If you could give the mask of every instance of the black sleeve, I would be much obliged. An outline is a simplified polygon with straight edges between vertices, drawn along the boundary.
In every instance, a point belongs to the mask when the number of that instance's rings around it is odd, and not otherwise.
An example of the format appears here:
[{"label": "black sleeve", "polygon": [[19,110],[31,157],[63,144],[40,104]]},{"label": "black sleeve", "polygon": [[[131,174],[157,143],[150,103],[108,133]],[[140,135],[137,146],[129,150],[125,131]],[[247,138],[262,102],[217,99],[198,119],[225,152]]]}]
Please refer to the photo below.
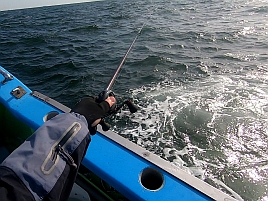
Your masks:
[{"label": "black sleeve", "polygon": [[33,201],[35,200],[33,196],[27,188],[16,174],[9,168],[2,166],[0,166],[0,193],[1,201]]}]

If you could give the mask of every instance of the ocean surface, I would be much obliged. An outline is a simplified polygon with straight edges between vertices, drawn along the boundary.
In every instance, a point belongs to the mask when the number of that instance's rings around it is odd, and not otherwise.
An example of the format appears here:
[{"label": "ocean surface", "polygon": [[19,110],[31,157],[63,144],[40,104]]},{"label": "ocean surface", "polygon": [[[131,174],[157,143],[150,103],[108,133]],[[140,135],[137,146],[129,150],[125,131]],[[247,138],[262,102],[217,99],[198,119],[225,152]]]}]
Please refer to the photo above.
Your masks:
[{"label": "ocean surface", "polygon": [[81,98],[87,95],[97,95],[104,89],[139,30],[145,24],[113,88],[119,103],[130,97],[140,108],[137,113],[131,115],[126,108],[108,121],[112,124],[112,130],[165,159],[177,166],[240,200],[257,201],[268,201],[268,175],[268,54],[268,0],[262,0],[156,0],[152,1],[140,0],[109,0],[95,2],[0,12],[0,64],[31,88],[51,97],[64,104],[71,107]]}]

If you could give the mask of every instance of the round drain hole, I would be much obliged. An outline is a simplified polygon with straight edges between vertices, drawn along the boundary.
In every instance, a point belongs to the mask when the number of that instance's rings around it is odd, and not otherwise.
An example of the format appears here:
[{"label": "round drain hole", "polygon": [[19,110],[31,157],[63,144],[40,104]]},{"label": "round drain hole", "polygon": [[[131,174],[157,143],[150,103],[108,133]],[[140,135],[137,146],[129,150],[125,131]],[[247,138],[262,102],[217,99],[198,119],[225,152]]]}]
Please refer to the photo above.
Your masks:
[{"label": "round drain hole", "polygon": [[163,187],[164,181],[163,174],[162,176],[161,172],[154,168],[148,167],[143,170],[140,175],[140,180],[141,184],[145,189],[153,191],[156,191],[162,188],[160,187]]},{"label": "round drain hole", "polygon": [[56,111],[52,111],[50,112],[44,116],[44,119],[43,117],[44,122],[48,121],[49,120],[59,114],[60,113]]}]

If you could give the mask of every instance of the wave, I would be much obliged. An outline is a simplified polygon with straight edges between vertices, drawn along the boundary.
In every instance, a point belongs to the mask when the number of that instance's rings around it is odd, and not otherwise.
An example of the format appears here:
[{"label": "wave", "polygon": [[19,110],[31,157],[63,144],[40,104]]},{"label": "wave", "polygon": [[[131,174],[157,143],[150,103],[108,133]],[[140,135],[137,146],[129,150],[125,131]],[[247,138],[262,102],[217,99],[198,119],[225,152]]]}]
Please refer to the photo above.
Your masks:
[{"label": "wave", "polygon": [[30,46],[38,46],[42,45],[41,46],[45,44],[47,44],[46,38],[41,34],[30,34],[28,35],[28,34],[23,37],[21,37],[20,42]]},{"label": "wave", "polygon": [[100,27],[96,24],[92,24],[94,25],[86,25],[85,27],[85,25],[78,27],[71,28],[67,31],[74,32],[78,32],[76,33],[83,32],[88,32],[97,31],[99,28]]}]

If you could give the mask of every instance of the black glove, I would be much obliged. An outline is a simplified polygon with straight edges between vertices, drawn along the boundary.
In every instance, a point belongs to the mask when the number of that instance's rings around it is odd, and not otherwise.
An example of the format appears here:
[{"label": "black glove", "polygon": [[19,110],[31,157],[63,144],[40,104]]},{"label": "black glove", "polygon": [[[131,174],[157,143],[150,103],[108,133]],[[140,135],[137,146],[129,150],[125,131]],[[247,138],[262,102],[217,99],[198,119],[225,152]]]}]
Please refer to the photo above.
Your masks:
[{"label": "black glove", "polygon": [[88,128],[90,132],[91,136],[92,135],[96,134],[97,126],[92,127],[91,124],[96,120],[105,117],[105,116],[108,112],[110,110],[110,106],[108,102],[104,101],[100,102],[102,103],[97,103],[95,98],[91,97],[88,97],[84,98],[74,106],[74,107],[71,111],[82,115],[85,116],[86,119],[88,124]]}]

